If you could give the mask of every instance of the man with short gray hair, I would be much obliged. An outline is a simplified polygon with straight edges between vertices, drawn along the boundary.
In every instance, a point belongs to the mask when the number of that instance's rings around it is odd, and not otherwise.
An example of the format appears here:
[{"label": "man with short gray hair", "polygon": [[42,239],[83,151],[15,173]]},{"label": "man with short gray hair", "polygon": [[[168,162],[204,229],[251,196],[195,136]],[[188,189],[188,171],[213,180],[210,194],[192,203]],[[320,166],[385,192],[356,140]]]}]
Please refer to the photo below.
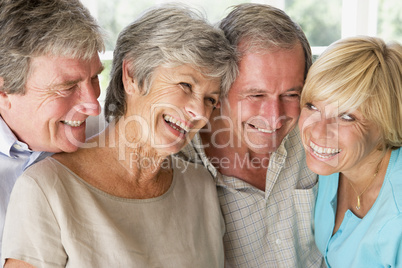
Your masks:
[{"label": "man with short gray hair", "polygon": [[0,0],[0,7],[0,249],[5,216],[10,194],[16,180],[27,167],[54,152],[74,152],[85,140],[86,118],[100,114],[100,107],[97,99],[100,93],[98,76],[103,68],[97,53],[104,50],[103,35],[96,21],[78,0],[53,0],[45,1],[23,0]]},{"label": "man with short gray hair", "polygon": [[317,175],[308,170],[298,128],[295,128],[300,112],[300,96],[307,72],[312,63],[311,49],[303,31],[282,11],[271,6],[256,4],[242,4],[235,7],[231,13],[221,21],[220,25],[231,44],[237,49],[239,74],[227,94],[221,98],[221,105],[211,116],[210,125],[204,128],[182,152],[184,157],[193,162],[199,162],[206,166],[215,178],[222,210],[225,218],[226,232],[224,237],[225,255],[229,267],[321,267],[323,259],[314,242],[312,216],[315,204]]}]

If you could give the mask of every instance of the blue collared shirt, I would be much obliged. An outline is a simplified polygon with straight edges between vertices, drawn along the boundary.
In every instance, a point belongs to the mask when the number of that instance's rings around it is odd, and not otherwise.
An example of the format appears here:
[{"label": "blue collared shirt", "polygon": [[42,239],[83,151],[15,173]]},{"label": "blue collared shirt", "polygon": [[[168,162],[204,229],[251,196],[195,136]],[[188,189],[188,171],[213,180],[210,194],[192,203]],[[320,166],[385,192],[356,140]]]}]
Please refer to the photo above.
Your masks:
[{"label": "blue collared shirt", "polygon": [[347,210],[343,220],[339,228],[334,235],[333,233],[337,208],[337,195],[339,183],[339,172],[328,176],[320,176],[319,181],[317,201],[315,209],[315,238],[318,248],[324,256],[328,267],[381,267],[398,268],[402,267],[402,160],[402,148],[392,151],[383,184],[376,200],[366,215],[362,218],[357,217],[352,211]]},{"label": "blue collared shirt", "polygon": [[14,185],[16,180],[22,173],[25,169],[34,163],[43,159],[52,153],[37,152],[33,151],[28,148],[27,144],[20,142],[0,116],[0,249],[1,249],[3,229],[7,207],[9,200],[11,191]]}]

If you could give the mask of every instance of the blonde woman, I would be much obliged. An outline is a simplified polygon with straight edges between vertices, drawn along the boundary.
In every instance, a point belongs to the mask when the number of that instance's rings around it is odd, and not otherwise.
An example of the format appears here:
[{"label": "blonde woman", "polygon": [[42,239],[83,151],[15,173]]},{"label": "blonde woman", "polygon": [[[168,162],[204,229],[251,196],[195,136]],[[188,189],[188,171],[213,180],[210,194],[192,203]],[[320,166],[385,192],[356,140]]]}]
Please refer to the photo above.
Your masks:
[{"label": "blonde woman", "polygon": [[307,164],[312,171],[319,174],[319,187],[315,210],[315,238],[317,246],[324,256],[328,267],[402,267],[402,152],[401,148],[402,144],[402,46],[396,43],[386,45],[381,39],[372,37],[356,37],[338,41],[331,45],[313,65],[309,72],[301,98],[302,111],[299,124],[306,153]]}]

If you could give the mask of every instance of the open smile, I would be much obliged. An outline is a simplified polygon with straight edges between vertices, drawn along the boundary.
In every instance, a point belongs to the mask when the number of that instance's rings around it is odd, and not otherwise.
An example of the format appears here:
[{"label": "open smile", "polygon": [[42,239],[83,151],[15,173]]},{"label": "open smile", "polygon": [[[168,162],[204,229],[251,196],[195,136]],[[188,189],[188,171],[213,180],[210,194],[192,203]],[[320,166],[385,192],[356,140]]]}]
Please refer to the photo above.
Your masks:
[{"label": "open smile", "polygon": [[171,116],[167,115],[164,115],[163,117],[166,123],[171,127],[177,131],[185,135],[189,132],[190,128],[184,123],[178,120],[177,120]]},{"label": "open smile", "polygon": [[325,147],[321,147],[310,141],[310,147],[312,154],[313,154],[319,158],[324,159],[328,159],[338,154],[342,151],[341,149]]},{"label": "open smile", "polygon": [[60,121],[64,124],[72,127],[78,127],[82,125],[85,121]]},{"label": "open smile", "polygon": [[270,129],[261,128],[251,124],[247,124],[254,129],[258,130],[259,132],[271,134],[275,132],[276,132],[277,129],[273,129],[269,130]]}]

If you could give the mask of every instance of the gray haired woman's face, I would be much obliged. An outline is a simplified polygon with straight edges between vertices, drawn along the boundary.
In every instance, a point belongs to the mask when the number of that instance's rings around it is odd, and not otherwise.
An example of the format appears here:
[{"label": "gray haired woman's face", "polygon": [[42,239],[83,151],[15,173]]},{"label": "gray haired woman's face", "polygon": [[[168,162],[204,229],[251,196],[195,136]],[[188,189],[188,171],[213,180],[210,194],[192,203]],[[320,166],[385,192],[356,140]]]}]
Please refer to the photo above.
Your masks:
[{"label": "gray haired woman's face", "polygon": [[175,67],[167,67],[161,66],[155,69],[152,82],[148,95],[143,95],[139,89],[135,81],[127,75],[123,75],[127,97],[127,111],[123,119],[127,120],[126,125],[132,127],[131,129],[136,132],[137,137],[141,137],[141,142],[156,149],[162,154],[168,155],[179,151],[194,137],[195,133],[207,123],[214,108],[219,105],[220,89],[220,79],[207,77],[189,65],[183,65]]}]

